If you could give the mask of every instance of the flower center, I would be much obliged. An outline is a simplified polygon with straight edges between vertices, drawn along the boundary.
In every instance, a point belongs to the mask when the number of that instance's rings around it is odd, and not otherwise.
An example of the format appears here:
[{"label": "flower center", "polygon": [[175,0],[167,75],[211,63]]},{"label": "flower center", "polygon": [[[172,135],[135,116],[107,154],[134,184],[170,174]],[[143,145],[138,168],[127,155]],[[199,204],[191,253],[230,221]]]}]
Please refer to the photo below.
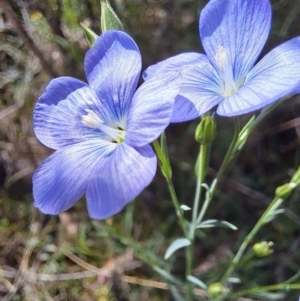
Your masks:
[{"label": "flower center", "polygon": [[235,82],[233,77],[233,73],[231,61],[229,55],[227,51],[224,47],[220,46],[218,46],[218,50],[215,56],[215,59],[218,67],[221,72],[222,83],[221,90],[221,94],[226,97],[227,97],[234,93],[238,88]]},{"label": "flower center", "polygon": [[124,141],[125,137],[126,131],[120,127],[117,126],[115,127],[108,126],[104,124],[104,123],[95,112],[89,109],[84,109],[87,113],[87,115],[83,115],[82,118],[82,123],[86,126],[100,130],[106,134],[111,138],[110,141],[118,143],[122,143]]}]

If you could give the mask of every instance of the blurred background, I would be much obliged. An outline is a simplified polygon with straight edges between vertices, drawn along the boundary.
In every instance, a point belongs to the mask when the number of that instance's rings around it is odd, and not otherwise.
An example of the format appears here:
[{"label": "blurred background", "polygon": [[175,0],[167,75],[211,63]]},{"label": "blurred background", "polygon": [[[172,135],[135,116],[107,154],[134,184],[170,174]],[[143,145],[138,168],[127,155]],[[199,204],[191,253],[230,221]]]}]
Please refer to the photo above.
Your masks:
[{"label": "blurred background", "polygon": [[[160,261],[167,247],[174,238],[181,235],[175,216],[166,185],[159,171],[152,184],[134,201],[119,214],[105,221],[93,221],[88,217],[84,199],[80,201],[72,209],[58,216],[45,216],[33,208],[31,176],[36,168],[52,151],[42,146],[35,137],[32,127],[32,109],[47,84],[54,77],[68,75],[85,80],[83,69],[83,59],[88,47],[79,23],[85,24],[100,35],[100,0],[0,0],[0,300],[84,300],[123,300],[174,300],[167,291],[166,280],[158,275],[151,267],[158,264],[181,278],[184,272],[184,253],[179,251],[167,262]],[[227,267],[231,254],[235,253],[242,239],[253,226],[272,198],[276,187],[288,181],[299,164],[300,98],[296,96],[278,106],[249,138],[246,146],[227,171],[213,204],[206,217],[228,220],[240,229],[236,232],[220,228],[199,232],[196,246],[194,274],[208,284],[218,280]],[[208,1],[194,0],[112,0],[111,4],[124,24],[126,30],[134,39],[140,48],[143,59],[143,68],[176,54],[190,51],[203,52],[198,32],[199,13]],[[264,228],[256,237],[256,241],[273,241],[274,254],[266,258],[255,258],[250,250],[235,275],[243,281],[239,284],[234,284],[237,289],[280,283],[297,273],[300,266],[300,202],[298,189],[284,204],[285,212]],[[166,132],[176,188],[181,203],[192,204],[195,184],[194,165],[199,146],[194,142],[194,131],[199,119],[192,122],[171,125]],[[289,39],[300,35],[300,0],[272,0],[273,23],[270,35],[262,56],[275,46]],[[207,182],[211,182],[223,159],[233,134],[233,120],[217,116],[218,136],[213,144]],[[240,300],[297,300],[300,292],[282,292]],[[252,115],[241,118],[244,124]]]}]

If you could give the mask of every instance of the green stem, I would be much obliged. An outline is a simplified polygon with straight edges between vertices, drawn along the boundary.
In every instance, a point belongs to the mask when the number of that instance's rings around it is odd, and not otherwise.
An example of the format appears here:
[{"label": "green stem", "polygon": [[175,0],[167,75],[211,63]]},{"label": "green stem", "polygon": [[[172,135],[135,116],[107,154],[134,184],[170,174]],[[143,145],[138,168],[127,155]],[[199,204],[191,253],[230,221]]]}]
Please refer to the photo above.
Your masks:
[{"label": "green stem", "polygon": [[180,209],[180,205],[174,187],[171,175],[173,173],[169,172],[165,172],[163,164],[167,164],[169,169],[171,169],[169,162],[169,160],[163,152],[158,141],[156,139],[153,143],[154,148],[158,157],[159,165],[161,169],[162,173],[166,179],[173,204],[183,232],[186,238],[188,238],[188,235],[184,219],[182,213]]},{"label": "green stem", "polygon": [[256,293],[270,291],[287,290],[285,291],[294,290],[299,290],[300,288],[300,283],[288,284],[283,283],[279,284],[271,285],[266,286],[256,287],[249,289],[237,292],[231,295],[233,297],[239,297]]},{"label": "green stem", "polygon": [[[180,209],[180,205],[175,191],[174,186],[171,175],[172,174],[170,165],[169,160],[162,150],[158,141],[157,140],[153,142],[154,148],[158,157],[159,163],[162,173],[166,179],[173,204],[181,227],[185,237],[189,239],[189,236],[184,218]],[[186,255],[186,276],[190,275],[192,267],[193,249],[191,245],[185,249]],[[186,286],[187,300],[193,301],[192,283],[186,280]],[[167,165],[167,166],[167,170],[163,168],[166,168],[163,164]]]},{"label": "green stem", "polygon": [[[189,231],[189,238],[191,242],[191,245],[187,247],[187,261],[186,276],[191,275],[193,266],[194,243],[196,224],[197,226],[197,217],[198,213],[201,194],[201,185],[206,173],[207,160],[208,146],[207,144],[201,144],[198,158],[197,173],[197,182],[194,200],[192,214],[192,220]],[[192,293],[190,288],[190,290],[188,289],[189,294],[189,298],[192,298]]]},{"label": "green stem", "polygon": [[202,183],[206,173],[207,159],[208,149],[208,145],[206,144],[201,144],[199,153],[197,171],[197,181],[195,194],[193,206],[192,217],[192,221],[190,229],[189,236],[190,240],[193,241],[194,239],[195,231],[197,224],[197,219],[201,194]]},{"label": "green stem", "polygon": [[188,234],[183,216],[181,211],[180,208],[179,202],[175,191],[172,179],[170,179],[166,178],[169,190],[172,200],[176,213],[176,214],[179,219],[180,224],[183,232],[186,238],[188,238]]},{"label": "green stem", "polygon": [[234,118],[234,134],[229,148],[223,161],[219,171],[218,172],[217,176],[214,180],[208,192],[207,196],[199,214],[196,224],[202,223],[201,222],[209,206],[213,196],[215,192],[220,179],[231,161],[234,157],[235,153],[235,146],[239,136],[240,128],[240,123],[238,118]]},{"label": "green stem", "polygon": [[281,199],[277,197],[275,197],[266,210],[260,218],[254,227],[250,232],[244,239],[238,251],[232,261],[229,267],[225,273],[221,281],[222,284],[226,283],[226,282],[233,272],[238,264],[246,249],[257,233],[260,229],[266,222],[267,217],[269,216],[270,212],[273,208]]}]

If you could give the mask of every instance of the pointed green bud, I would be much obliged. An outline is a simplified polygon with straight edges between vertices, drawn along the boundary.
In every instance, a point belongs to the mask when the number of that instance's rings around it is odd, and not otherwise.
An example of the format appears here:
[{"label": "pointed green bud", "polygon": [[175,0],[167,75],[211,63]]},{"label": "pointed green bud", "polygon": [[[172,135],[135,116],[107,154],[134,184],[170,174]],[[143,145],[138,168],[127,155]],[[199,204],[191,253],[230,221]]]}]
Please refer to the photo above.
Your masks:
[{"label": "pointed green bud", "polygon": [[98,35],[93,31],[82,23],[80,23],[80,24],[82,28],[86,39],[89,46],[89,47],[93,47],[92,46],[94,42],[98,37]]},{"label": "pointed green bud", "polygon": [[274,251],[271,247],[274,245],[273,242],[269,242],[264,241],[254,244],[253,249],[254,252],[257,257],[266,257],[273,253]]},{"label": "pointed green bud", "polygon": [[228,292],[228,289],[225,287],[220,283],[212,283],[208,288],[208,293],[211,297],[216,298]]},{"label": "pointed green bud", "polygon": [[123,25],[121,21],[117,15],[114,11],[110,4],[108,0],[100,0],[101,6],[101,28],[102,32],[104,32],[108,30],[123,30]]},{"label": "pointed green bud", "polygon": [[208,144],[212,142],[216,136],[216,124],[214,120],[215,119],[208,115],[206,116],[204,116],[197,127],[195,133],[195,140],[201,144]]},{"label": "pointed green bud", "polygon": [[285,199],[286,198],[290,195],[292,191],[297,185],[294,183],[286,183],[276,188],[275,193],[275,195],[279,198]]},{"label": "pointed green bud", "polygon": [[253,125],[255,120],[255,116],[252,116],[252,117],[243,128],[240,132],[235,146],[235,152],[237,152],[241,150],[245,144],[253,128]]}]

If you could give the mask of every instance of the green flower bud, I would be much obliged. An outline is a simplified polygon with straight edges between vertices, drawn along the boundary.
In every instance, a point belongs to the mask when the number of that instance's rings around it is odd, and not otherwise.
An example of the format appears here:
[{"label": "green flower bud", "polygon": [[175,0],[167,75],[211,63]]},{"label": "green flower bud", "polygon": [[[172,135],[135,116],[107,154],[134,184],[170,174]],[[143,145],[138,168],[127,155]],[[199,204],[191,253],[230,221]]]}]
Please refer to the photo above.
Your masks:
[{"label": "green flower bud", "polygon": [[270,248],[274,245],[273,242],[269,242],[264,241],[257,243],[253,246],[253,250],[256,256],[259,257],[266,257],[273,253],[274,251],[274,250]]},{"label": "green flower bud", "polygon": [[293,189],[297,186],[295,183],[286,183],[276,188],[275,193],[276,196],[283,199],[287,198],[291,193]]},{"label": "green flower bud", "polygon": [[201,144],[207,144],[212,142],[216,136],[216,124],[214,120],[211,116],[207,115],[208,116],[203,117],[201,121],[197,127],[195,133],[195,140]]},{"label": "green flower bud", "polygon": [[123,30],[123,25],[121,21],[117,15],[114,11],[110,4],[108,0],[102,0],[100,1],[101,5],[101,28],[102,32],[104,32],[108,30]]},{"label": "green flower bud", "polygon": [[90,48],[91,46],[92,48],[92,46],[94,42],[98,37],[98,35],[93,31],[82,23],[81,22],[81,26],[83,30],[86,40]]},{"label": "green flower bud", "polygon": [[209,285],[208,289],[208,293],[211,297],[216,298],[228,292],[228,289],[225,287],[220,283],[213,283]]}]

